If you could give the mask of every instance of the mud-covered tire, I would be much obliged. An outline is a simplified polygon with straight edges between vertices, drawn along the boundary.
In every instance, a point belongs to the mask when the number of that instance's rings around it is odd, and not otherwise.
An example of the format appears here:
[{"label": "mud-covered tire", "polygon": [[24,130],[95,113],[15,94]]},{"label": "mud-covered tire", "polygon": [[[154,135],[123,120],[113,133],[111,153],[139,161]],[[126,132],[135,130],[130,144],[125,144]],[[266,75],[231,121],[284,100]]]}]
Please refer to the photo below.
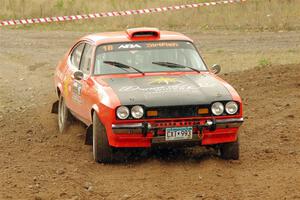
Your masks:
[{"label": "mud-covered tire", "polygon": [[239,141],[237,140],[238,141],[228,143],[224,143],[220,145],[220,156],[222,159],[229,160],[238,160],[239,158]]},{"label": "mud-covered tire", "polygon": [[97,114],[94,111],[93,118],[93,154],[94,160],[100,163],[109,163],[113,162],[113,149],[109,144],[107,135],[106,130],[104,126],[100,121]]},{"label": "mud-covered tire", "polygon": [[70,112],[65,103],[63,96],[60,96],[58,106],[58,128],[60,133],[65,133],[72,120],[72,117]]}]

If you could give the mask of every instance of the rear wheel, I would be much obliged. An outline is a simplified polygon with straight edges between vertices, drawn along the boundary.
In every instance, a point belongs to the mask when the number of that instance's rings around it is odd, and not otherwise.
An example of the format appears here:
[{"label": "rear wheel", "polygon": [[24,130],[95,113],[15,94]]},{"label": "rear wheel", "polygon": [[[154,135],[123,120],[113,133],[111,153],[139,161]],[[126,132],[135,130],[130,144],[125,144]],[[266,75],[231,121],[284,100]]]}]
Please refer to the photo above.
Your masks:
[{"label": "rear wheel", "polygon": [[96,113],[94,111],[93,118],[93,156],[95,161],[102,163],[109,163],[113,161],[113,149],[109,144],[105,127],[104,126],[100,121]]},{"label": "rear wheel", "polygon": [[222,159],[230,160],[230,159],[234,160],[238,160],[239,158],[239,141],[237,140],[238,141],[228,143],[224,143],[220,145],[220,155]]},{"label": "rear wheel", "polygon": [[60,96],[59,100],[58,109],[58,124],[59,132],[62,133],[66,132],[67,129],[71,121],[71,114],[69,110],[66,106],[65,101],[63,97],[64,96]]}]

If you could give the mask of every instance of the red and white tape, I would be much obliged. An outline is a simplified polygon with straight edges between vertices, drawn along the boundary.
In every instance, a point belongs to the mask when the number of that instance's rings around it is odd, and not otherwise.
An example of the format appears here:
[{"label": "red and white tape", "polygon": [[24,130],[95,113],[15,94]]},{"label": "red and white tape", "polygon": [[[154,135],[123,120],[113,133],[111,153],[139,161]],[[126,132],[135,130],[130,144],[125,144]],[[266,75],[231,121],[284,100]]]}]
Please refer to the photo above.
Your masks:
[{"label": "red and white tape", "polygon": [[122,11],[108,12],[104,12],[91,14],[73,15],[69,16],[49,17],[37,18],[27,19],[7,20],[1,21],[0,19],[0,26],[18,25],[25,24],[30,24],[47,23],[56,22],[69,21],[87,19],[91,19],[104,17],[123,16],[131,15],[144,14],[171,11],[184,9],[189,8],[195,8],[207,6],[213,6],[223,4],[228,4],[245,2],[247,0],[223,0],[219,1],[202,3],[198,3],[179,5],[173,6],[161,7],[145,9],[133,10]]}]

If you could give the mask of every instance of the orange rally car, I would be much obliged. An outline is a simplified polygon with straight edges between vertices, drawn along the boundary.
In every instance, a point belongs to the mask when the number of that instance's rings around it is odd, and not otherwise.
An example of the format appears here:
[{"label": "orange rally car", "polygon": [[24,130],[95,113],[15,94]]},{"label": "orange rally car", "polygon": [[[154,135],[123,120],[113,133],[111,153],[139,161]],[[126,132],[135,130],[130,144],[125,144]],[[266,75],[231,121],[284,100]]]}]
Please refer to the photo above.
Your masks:
[{"label": "orange rally car", "polygon": [[179,33],[159,30],[155,28],[135,28],[120,32],[115,32],[94,34],[83,37],[68,51],[57,67],[54,78],[58,101],[53,104],[52,112],[58,113],[58,126],[60,132],[64,132],[69,124],[71,118],[75,117],[87,125],[86,138],[86,144],[93,144],[93,155],[96,162],[111,162],[114,158],[115,151],[127,147],[136,147],[149,148],[156,145],[166,145],[167,147],[175,145],[204,145],[216,148],[223,159],[239,159],[238,130],[243,121],[241,99],[236,91],[227,83],[216,75],[221,70],[217,64],[209,70],[200,55],[191,39]]}]

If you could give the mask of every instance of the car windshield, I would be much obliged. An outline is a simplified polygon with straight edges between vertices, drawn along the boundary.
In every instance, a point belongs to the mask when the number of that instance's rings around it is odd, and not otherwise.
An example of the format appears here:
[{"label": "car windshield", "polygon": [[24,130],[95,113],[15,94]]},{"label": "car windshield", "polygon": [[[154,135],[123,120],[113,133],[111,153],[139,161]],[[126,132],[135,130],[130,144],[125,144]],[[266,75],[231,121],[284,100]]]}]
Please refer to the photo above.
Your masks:
[{"label": "car windshield", "polygon": [[111,74],[138,73],[180,71],[208,71],[203,61],[195,48],[191,42],[183,41],[152,41],[150,42],[141,42],[119,43],[107,44],[98,46],[96,51],[94,73],[96,75]]}]

